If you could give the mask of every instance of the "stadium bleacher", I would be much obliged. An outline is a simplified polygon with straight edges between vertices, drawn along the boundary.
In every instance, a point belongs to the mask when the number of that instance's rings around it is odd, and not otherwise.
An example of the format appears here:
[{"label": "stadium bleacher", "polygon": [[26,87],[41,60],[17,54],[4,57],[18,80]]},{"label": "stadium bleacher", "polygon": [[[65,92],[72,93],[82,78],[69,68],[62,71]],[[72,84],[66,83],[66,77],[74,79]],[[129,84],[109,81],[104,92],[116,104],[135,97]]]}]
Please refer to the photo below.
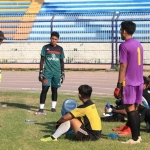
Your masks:
[{"label": "stadium bleacher", "polygon": [[72,13],[85,12],[104,12],[125,11],[145,11],[150,10],[150,1],[148,0],[122,0],[124,1],[116,0],[60,0],[45,0],[40,11],[40,13],[44,12],[55,13]]},{"label": "stadium bleacher", "polygon": [[[14,0],[10,1],[4,0],[0,2],[0,30],[4,31],[5,34],[8,40],[17,40],[40,41],[49,41],[50,33],[52,28],[53,31],[58,31],[61,35],[60,41],[70,42],[73,41],[77,42],[82,40],[83,42],[90,41],[100,42],[105,40],[107,42],[111,42],[111,37],[112,25],[110,21],[112,17],[114,12],[129,12],[133,12],[150,11],[150,0],[126,0],[122,1],[116,0],[59,0],[37,0],[33,2],[32,0]],[[140,28],[137,32],[137,39],[140,31]],[[81,15],[83,13],[88,13],[85,16]],[[94,13],[94,15],[90,16],[90,13]],[[53,19],[53,23],[51,23],[52,17]],[[94,18],[93,21],[89,19]],[[70,15],[66,15],[67,12]]]},{"label": "stadium bleacher", "polygon": [[[70,42],[72,41],[77,42],[83,41],[84,42],[90,41],[93,42],[102,42],[100,41],[110,42],[112,38],[111,37],[112,25],[110,21],[109,22],[105,21],[105,22],[100,19],[97,22],[93,21],[85,21],[81,22],[75,21],[80,18],[85,18],[79,15],[78,14],[76,18],[73,14],[74,12],[75,14],[82,13],[94,13],[95,17],[97,14],[95,13],[106,12],[129,12],[136,11],[134,12],[145,11],[150,10],[150,1],[148,0],[126,0],[122,1],[116,0],[60,0],[45,0],[37,17],[32,27],[32,31],[30,33],[28,40],[37,40],[44,41],[49,40],[50,32],[51,32],[51,27],[53,31],[57,31],[61,34],[60,41],[63,42],[63,41]],[[56,14],[53,20],[53,26],[51,26],[51,23],[46,21],[47,20],[51,20],[53,13],[57,13]],[[98,14],[99,18],[103,17],[104,20],[109,18],[111,20],[109,15],[107,14],[109,16],[103,16],[103,14]],[[67,13],[72,14],[72,18],[75,20],[71,20],[71,16],[63,14],[63,13]],[[58,13],[62,13],[62,16],[57,16]],[[45,16],[40,14],[43,14],[46,13],[48,14]],[[114,15],[110,13],[111,17]],[[86,20],[89,17],[85,17]],[[139,37],[138,36],[137,34],[137,40]]]},{"label": "stadium bleacher", "polygon": [[[34,1],[30,0],[4,0],[0,1],[0,24],[1,22],[0,28],[4,33],[8,41],[9,40],[25,40],[29,37],[29,33],[32,27],[32,25],[36,17],[36,16],[39,12],[39,10],[40,10],[44,0],[38,0]],[[24,22],[24,21],[29,21],[25,23]],[[32,15],[29,15],[30,14]]]},{"label": "stadium bleacher", "polygon": [[0,13],[5,13],[5,14],[9,13],[7,14],[14,13],[25,13],[26,12],[28,8],[31,3],[31,2],[27,0],[25,1],[10,1],[12,0],[8,1],[2,1],[4,0],[0,1]]}]

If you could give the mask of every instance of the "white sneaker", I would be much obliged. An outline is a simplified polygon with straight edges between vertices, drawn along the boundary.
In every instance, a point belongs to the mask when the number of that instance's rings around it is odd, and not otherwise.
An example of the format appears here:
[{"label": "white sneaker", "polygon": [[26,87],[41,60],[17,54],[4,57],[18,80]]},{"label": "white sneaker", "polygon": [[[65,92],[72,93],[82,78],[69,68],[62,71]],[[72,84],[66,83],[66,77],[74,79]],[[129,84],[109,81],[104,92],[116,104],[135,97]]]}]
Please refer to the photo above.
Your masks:
[{"label": "white sneaker", "polygon": [[140,137],[139,135],[138,139],[141,143],[142,140],[141,135]]},{"label": "white sneaker", "polygon": [[140,143],[140,139],[139,139],[136,141],[132,140],[134,139],[129,139],[129,140],[125,142],[121,142],[121,143],[126,144],[136,144]]}]

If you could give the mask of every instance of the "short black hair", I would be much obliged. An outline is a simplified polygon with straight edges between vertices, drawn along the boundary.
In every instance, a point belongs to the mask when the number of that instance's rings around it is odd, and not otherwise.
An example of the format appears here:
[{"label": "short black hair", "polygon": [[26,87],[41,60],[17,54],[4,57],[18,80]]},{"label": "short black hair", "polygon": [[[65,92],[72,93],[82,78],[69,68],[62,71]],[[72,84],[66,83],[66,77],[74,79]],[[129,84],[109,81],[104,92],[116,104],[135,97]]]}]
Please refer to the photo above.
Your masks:
[{"label": "short black hair", "polygon": [[134,22],[130,21],[125,21],[121,23],[121,30],[125,30],[127,33],[131,35],[135,32],[136,28],[136,24]]},{"label": "short black hair", "polygon": [[146,84],[147,87],[149,83],[149,81],[147,79],[147,77],[143,76],[144,84]]},{"label": "short black hair", "polygon": [[57,36],[55,37],[59,38],[59,33],[55,31],[54,30],[51,34],[51,38],[53,36]]},{"label": "short black hair", "polygon": [[82,98],[90,98],[92,93],[92,87],[88,85],[84,84],[86,85],[81,85],[78,89],[80,95],[81,93]]}]

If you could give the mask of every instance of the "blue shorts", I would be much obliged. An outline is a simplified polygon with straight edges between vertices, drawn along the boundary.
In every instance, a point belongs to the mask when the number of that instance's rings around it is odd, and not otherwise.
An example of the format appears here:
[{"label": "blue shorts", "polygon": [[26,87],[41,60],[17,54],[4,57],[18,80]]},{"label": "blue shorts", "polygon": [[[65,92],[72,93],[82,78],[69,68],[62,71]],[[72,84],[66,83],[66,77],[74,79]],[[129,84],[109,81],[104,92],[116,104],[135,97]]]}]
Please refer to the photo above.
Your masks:
[{"label": "blue shorts", "polygon": [[122,94],[123,98],[123,104],[136,104],[134,103],[139,104],[143,103],[142,102],[143,87],[143,84],[142,84],[138,86],[134,86],[126,85],[128,86],[123,86],[123,96]]},{"label": "blue shorts", "polygon": [[51,86],[57,88],[59,88],[61,86],[60,79],[60,73],[44,73],[44,76],[47,78],[42,81],[42,86]]}]

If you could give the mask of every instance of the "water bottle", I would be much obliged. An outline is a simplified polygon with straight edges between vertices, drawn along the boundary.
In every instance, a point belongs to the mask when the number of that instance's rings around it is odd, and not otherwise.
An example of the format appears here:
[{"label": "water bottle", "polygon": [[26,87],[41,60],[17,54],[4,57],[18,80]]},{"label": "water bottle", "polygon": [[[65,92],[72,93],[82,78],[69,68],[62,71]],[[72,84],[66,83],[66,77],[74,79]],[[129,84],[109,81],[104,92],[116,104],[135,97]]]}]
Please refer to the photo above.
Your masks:
[{"label": "water bottle", "polygon": [[2,77],[1,70],[0,68],[0,83],[2,81]]},{"label": "water bottle", "polygon": [[31,120],[27,119],[29,120],[25,120],[25,122],[36,122],[36,120]]},{"label": "water bottle", "polygon": [[105,112],[110,113],[112,112],[112,109],[110,103],[107,103],[105,106]]},{"label": "water bottle", "polygon": [[113,115],[112,110],[110,103],[107,103],[105,106],[105,111],[104,116],[112,116]]}]

